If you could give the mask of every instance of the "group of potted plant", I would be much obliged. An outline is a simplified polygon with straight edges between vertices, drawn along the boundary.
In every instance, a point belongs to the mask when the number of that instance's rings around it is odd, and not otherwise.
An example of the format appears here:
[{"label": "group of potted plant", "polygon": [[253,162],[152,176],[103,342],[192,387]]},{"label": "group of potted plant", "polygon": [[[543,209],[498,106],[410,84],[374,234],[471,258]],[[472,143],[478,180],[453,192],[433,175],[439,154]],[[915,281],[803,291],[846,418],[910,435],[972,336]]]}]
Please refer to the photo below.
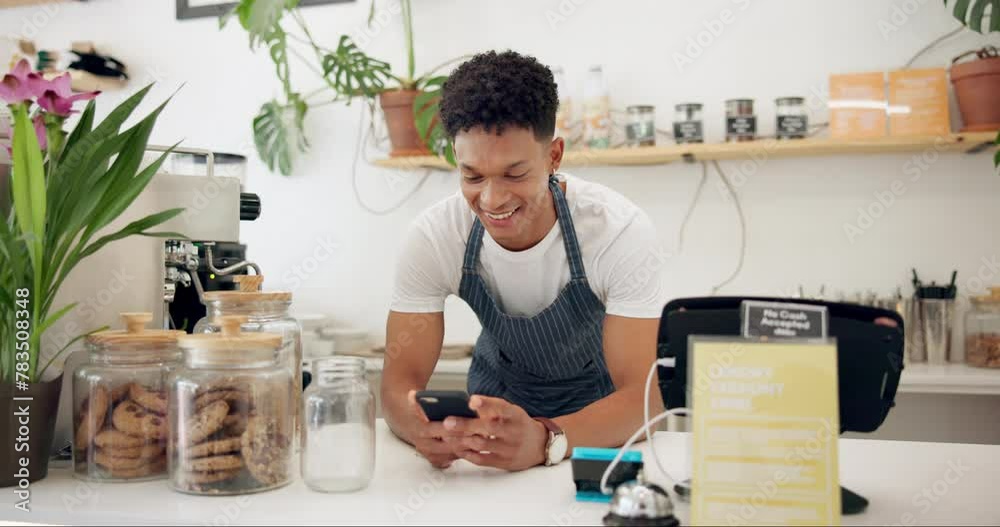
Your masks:
[{"label": "group of potted plant", "polygon": [[[5,445],[0,457],[0,486],[9,486],[45,477],[52,445],[62,376],[44,382],[43,374],[58,356],[85,335],[80,335],[60,350],[42,350],[44,332],[75,307],[75,303],[57,306],[53,303],[63,282],[78,263],[113,242],[134,235],[161,235],[150,230],[183,211],[175,209],[147,216],[111,233],[108,228],[143,190],[163,162],[166,153],[147,166],[142,166],[148,140],[164,104],[123,132],[121,128],[147,94],[149,86],[126,100],[99,123],[95,123],[95,102],[91,100],[68,134],[64,129],[77,101],[94,99],[98,92],[73,94],[68,73],[49,80],[22,60],[0,80],[0,100],[9,107],[12,123],[11,144],[3,145],[11,156],[11,170],[0,187],[0,279],[0,381],[0,440]],[[14,447],[26,442],[27,448]]]},{"label": "group of potted plant", "polygon": [[[438,154],[452,161],[451,147],[436,119],[438,110],[437,101],[446,76],[434,75],[455,60],[446,62],[416,77],[411,0],[398,0],[398,9],[405,37],[407,64],[405,75],[393,74],[390,64],[365,54],[348,35],[340,36],[336,49],[326,48],[316,40],[298,6],[298,0],[242,0],[219,22],[222,27],[234,17],[249,36],[251,49],[266,48],[276,69],[276,75],[283,88],[283,100],[274,99],[264,104],[252,122],[256,149],[270,170],[289,175],[293,168],[295,154],[308,149],[303,123],[310,108],[337,102],[349,103],[356,98],[365,100],[374,114],[376,98],[384,113],[394,156]],[[301,59],[324,83],[322,88],[303,94],[294,87],[290,77],[290,55]],[[377,0],[371,0],[368,21],[370,26],[378,8]],[[307,48],[303,54],[296,46]]]}]

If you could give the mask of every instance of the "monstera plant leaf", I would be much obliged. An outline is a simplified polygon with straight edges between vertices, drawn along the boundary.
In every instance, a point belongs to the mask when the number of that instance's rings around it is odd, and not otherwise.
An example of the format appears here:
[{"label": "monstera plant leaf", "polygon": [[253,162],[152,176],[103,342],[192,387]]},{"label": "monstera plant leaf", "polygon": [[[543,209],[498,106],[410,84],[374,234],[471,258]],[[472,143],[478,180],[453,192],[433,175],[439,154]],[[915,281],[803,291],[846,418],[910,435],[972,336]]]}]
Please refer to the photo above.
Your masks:
[{"label": "monstera plant leaf", "polygon": [[454,154],[453,146],[446,133],[439,117],[441,90],[447,78],[446,76],[438,76],[426,80],[422,85],[421,92],[414,100],[414,121],[419,135],[429,149],[445,159],[453,166],[457,165]]},{"label": "monstera plant leaf", "polygon": [[390,65],[383,61],[370,57],[360,50],[348,36],[342,35],[339,41],[338,47],[335,52],[324,55],[322,61],[322,67],[323,75],[337,93],[353,96],[373,97],[384,91],[386,82],[393,78]]},{"label": "monstera plant leaf", "polygon": [[[998,150],[995,155],[994,162],[995,160],[995,166],[1000,169],[1000,148],[998,148]],[[1000,145],[1000,133],[999,131],[995,142],[999,147]]]},{"label": "monstera plant leaf", "polygon": [[264,104],[253,122],[254,139],[258,154],[271,171],[278,170],[285,176],[291,175],[292,163],[296,152],[305,152],[309,146],[304,133],[303,121],[308,108],[297,94],[293,94],[288,103],[282,105],[276,99]]},{"label": "monstera plant leaf", "polygon": [[294,9],[298,4],[300,0],[241,0],[229,13],[220,18],[220,27],[224,26],[232,16],[237,17],[241,26],[249,33],[251,48],[255,47],[259,42],[268,42],[268,36],[272,35],[276,28],[280,28],[280,22],[286,10]]},{"label": "monstera plant leaf", "polygon": [[[954,16],[960,21],[974,31],[984,33],[985,31],[994,32],[1000,31],[1000,0],[954,0],[953,11]],[[983,21],[988,6],[992,6],[987,28],[984,32]],[[944,3],[947,7],[949,0],[944,0]]]}]

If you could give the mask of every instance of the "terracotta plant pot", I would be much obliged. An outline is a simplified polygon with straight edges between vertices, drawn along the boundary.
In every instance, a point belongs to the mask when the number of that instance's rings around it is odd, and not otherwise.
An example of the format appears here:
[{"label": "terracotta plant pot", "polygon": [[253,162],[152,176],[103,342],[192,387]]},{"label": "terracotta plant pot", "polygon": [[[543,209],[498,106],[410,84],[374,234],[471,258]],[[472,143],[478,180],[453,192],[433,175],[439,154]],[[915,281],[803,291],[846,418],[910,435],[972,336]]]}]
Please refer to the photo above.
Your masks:
[{"label": "terracotta plant pot", "polygon": [[404,156],[431,155],[432,153],[425,145],[419,135],[414,122],[413,108],[414,100],[420,92],[415,90],[397,90],[380,93],[380,104],[386,120],[392,147],[390,154],[393,157]]},{"label": "terracotta plant pot", "polygon": [[[25,486],[20,482],[24,479],[30,482],[37,481],[46,477],[51,453],[62,382],[62,376],[47,382],[29,384],[28,389],[22,391],[7,383],[0,384],[0,412],[4,413],[0,421],[0,440],[4,446],[0,454],[0,487]],[[23,466],[21,458],[27,458],[27,467]],[[32,398],[28,401],[14,398]],[[21,444],[27,444],[27,447],[20,447]],[[27,410],[25,417],[22,410]]]},{"label": "terracotta plant pot", "polygon": [[951,77],[964,126],[962,132],[993,131],[1000,129],[1000,57],[992,56],[966,62],[953,64],[951,68]]}]

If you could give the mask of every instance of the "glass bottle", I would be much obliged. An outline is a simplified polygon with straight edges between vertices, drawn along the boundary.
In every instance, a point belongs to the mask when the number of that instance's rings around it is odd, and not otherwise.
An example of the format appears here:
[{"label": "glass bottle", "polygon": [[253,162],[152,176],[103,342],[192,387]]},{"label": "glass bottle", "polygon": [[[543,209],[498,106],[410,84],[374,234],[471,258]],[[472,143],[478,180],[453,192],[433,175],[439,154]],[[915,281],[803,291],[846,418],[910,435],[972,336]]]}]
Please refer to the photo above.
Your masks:
[{"label": "glass bottle", "polygon": [[282,335],[270,333],[243,333],[239,327],[247,320],[240,316],[221,316],[218,320],[222,328],[218,334],[194,334],[180,337],[177,344],[184,350],[184,363],[169,376],[170,399],[168,457],[171,488],[182,493],[209,495],[238,495],[276,489],[292,480],[293,432],[289,402],[292,379],[287,366],[279,361]]},{"label": "glass bottle", "polygon": [[303,396],[304,412],[303,441],[301,467],[303,480],[311,489],[322,492],[347,492],[361,489],[367,486],[373,475],[375,460],[375,396],[365,376],[365,363],[361,358],[335,357],[316,361],[313,365],[313,381]]},{"label": "glass bottle", "polygon": [[611,133],[610,98],[602,67],[598,66],[593,66],[588,73],[584,88],[583,103],[584,121],[584,144],[586,148],[597,149],[605,149],[610,147]]},{"label": "glass bottle", "polygon": [[181,362],[177,339],[185,332],[164,330],[147,330],[143,327],[153,320],[153,313],[123,313],[121,317],[126,329],[100,332],[87,336],[89,358],[73,372],[74,443],[72,453],[75,476],[81,479],[108,481],[140,481],[160,478],[166,475],[166,453],[168,400],[166,394],[167,375]]},{"label": "glass bottle", "polygon": [[574,141],[573,135],[574,101],[568,85],[564,71],[562,67],[554,67],[552,70],[557,89],[559,103],[556,115],[556,120],[555,135],[564,139],[567,149],[573,145]]}]

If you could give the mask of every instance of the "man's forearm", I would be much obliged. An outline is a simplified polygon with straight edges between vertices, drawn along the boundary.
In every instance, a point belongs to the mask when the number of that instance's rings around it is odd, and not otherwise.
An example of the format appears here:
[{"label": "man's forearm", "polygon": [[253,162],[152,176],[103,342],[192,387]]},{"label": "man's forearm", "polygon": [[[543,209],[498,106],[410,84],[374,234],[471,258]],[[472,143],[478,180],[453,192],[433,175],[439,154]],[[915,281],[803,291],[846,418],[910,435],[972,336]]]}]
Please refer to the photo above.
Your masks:
[{"label": "man's forearm", "polygon": [[[569,445],[568,455],[576,446],[599,447],[620,447],[643,423],[643,386],[632,386],[617,391],[606,397],[597,401],[575,413],[554,419],[557,424],[565,431]],[[652,416],[663,411],[658,390],[652,390],[650,410]]]},{"label": "man's forearm", "polygon": [[383,379],[382,396],[382,410],[384,418],[391,431],[398,437],[408,443],[413,444],[412,438],[409,437],[410,425],[410,420],[415,418],[411,411],[408,396],[409,390],[419,390],[424,388],[415,385],[411,382],[399,381],[386,384]]}]

